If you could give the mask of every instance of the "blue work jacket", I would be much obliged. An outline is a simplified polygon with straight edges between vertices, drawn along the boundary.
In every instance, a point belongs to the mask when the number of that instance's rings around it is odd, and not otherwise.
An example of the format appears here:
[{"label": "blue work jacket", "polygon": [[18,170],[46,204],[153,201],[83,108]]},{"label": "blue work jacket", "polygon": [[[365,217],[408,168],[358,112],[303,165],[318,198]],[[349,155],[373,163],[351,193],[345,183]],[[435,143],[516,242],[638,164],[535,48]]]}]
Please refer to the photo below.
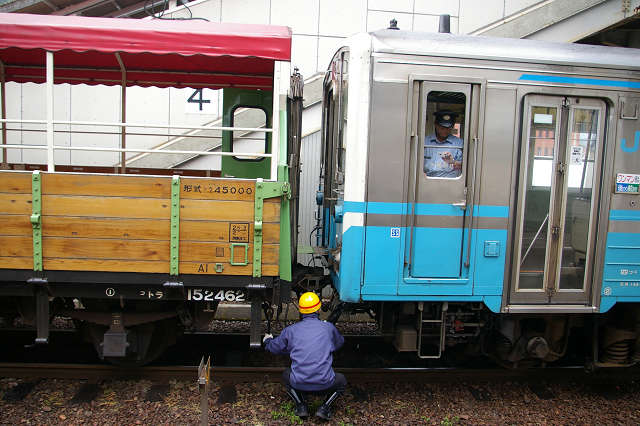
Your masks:
[{"label": "blue work jacket", "polygon": [[302,391],[317,391],[324,390],[333,385],[335,374],[332,368],[332,353],[340,348],[345,340],[332,323],[319,320],[317,313],[303,315],[302,320],[285,328],[280,335],[275,338],[266,340],[264,348],[275,354],[288,354],[291,359],[291,373],[290,378],[291,386]]}]

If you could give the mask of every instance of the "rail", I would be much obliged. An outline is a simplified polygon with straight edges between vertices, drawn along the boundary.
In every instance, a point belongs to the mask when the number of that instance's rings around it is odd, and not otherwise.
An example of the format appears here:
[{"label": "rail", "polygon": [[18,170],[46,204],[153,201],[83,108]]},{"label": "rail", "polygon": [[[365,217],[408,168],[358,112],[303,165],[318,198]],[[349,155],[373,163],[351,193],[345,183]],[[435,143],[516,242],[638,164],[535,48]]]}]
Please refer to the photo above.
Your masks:
[{"label": "rail", "polygon": [[[538,383],[543,380],[548,381],[560,381],[568,379],[602,382],[616,382],[637,380],[640,372],[634,370],[617,368],[607,369],[599,369],[594,372],[588,371],[582,366],[509,370],[500,368],[412,368],[335,368],[336,371],[345,374],[351,383],[374,383],[413,382],[448,383],[452,381],[530,381]],[[127,368],[101,364],[61,364],[39,363],[0,363],[0,377],[21,378],[51,378],[99,380],[115,379],[122,380],[147,379],[160,380],[191,380],[198,375],[198,365],[188,366],[151,366],[132,368]],[[211,374],[215,381],[247,382],[266,381],[275,383],[280,382],[284,367],[223,367],[211,366]]]}]

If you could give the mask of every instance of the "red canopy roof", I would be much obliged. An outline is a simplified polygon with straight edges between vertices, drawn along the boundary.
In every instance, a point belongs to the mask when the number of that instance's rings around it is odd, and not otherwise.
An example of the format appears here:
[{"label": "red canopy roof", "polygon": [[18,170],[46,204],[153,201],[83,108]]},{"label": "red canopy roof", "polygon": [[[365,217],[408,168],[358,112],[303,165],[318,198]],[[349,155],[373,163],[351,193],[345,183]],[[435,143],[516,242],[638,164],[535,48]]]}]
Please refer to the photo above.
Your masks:
[{"label": "red canopy roof", "polygon": [[54,51],[54,83],[119,85],[122,81],[121,68],[117,56],[121,59],[127,75],[127,85],[169,87],[239,87],[271,89],[274,61],[290,61],[291,49],[291,30],[287,27],[277,26],[211,23],[200,20],[145,20],[16,14],[0,14],[0,60],[5,64],[5,81],[44,83],[45,77],[46,51]]}]

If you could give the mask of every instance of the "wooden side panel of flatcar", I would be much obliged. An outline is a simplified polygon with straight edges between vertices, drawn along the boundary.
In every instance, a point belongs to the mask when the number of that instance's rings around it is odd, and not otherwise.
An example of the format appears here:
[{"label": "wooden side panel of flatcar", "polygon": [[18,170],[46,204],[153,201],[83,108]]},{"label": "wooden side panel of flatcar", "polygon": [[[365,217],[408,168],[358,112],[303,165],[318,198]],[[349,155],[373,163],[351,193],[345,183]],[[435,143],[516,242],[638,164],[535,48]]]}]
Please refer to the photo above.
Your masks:
[{"label": "wooden side panel of flatcar", "polygon": [[[171,205],[171,177],[149,176],[42,173],[42,202],[41,217],[43,270],[164,273],[170,273]],[[180,185],[179,274],[252,275],[254,224],[255,180],[181,177]],[[0,172],[0,269],[33,269],[32,190],[32,174],[25,172]],[[263,224],[262,276],[277,276],[279,272],[280,198],[271,198],[264,201]]]}]

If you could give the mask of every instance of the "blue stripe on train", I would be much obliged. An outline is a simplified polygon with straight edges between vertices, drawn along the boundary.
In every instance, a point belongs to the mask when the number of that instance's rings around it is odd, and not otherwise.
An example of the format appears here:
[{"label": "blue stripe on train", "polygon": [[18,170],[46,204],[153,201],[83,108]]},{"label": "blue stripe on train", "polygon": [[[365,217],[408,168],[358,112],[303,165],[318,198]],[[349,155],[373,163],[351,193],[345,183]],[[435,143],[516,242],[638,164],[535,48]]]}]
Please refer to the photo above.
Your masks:
[{"label": "blue stripe on train", "polygon": [[612,220],[638,221],[640,221],[640,211],[632,210],[611,210],[609,215],[609,219]]},{"label": "blue stripe on train", "polygon": [[640,82],[630,81],[610,80],[590,78],[582,78],[561,76],[549,75],[544,75],[524,74],[520,76],[519,80],[532,81],[550,83],[578,84],[582,85],[603,86],[629,88],[640,88]]},{"label": "blue stripe on train", "polygon": [[[411,214],[413,204],[405,203],[378,202],[344,201],[344,212],[376,214]],[[449,204],[438,204],[416,203],[416,215],[462,216],[464,212],[460,209]],[[478,217],[485,217],[508,218],[509,206],[489,205],[479,205],[474,207],[473,216]]]}]

